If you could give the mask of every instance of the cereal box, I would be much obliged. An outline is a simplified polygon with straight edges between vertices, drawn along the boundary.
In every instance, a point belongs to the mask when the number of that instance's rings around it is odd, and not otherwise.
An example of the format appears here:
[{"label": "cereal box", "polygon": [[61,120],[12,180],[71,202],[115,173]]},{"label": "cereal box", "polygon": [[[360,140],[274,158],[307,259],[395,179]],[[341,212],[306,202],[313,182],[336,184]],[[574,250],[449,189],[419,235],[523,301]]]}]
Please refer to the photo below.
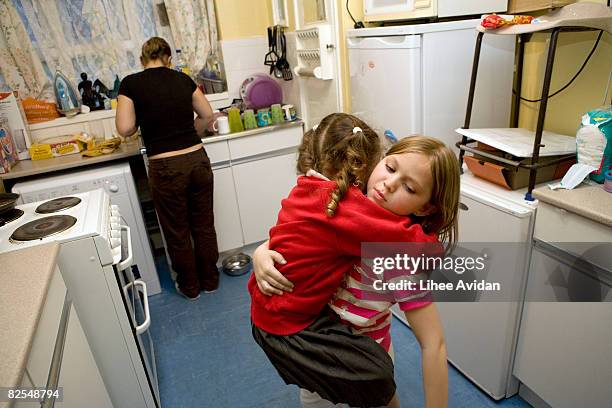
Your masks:
[{"label": "cereal box", "polygon": [[0,173],[8,173],[17,161],[17,155],[14,143],[12,138],[10,126],[9,128],[8,124],[8,120],[0,117]]},{"label": "cereal box", "polygon": [[19,160],[29,159],[30,158],[28,149],[31,143],[29,138],[27,124],[23,110],[19,101],[16,97],[16,93],[12,92],[0,92],[0,118],[5,118],[10,126],[13,142],[16,148],[16,153]]}]

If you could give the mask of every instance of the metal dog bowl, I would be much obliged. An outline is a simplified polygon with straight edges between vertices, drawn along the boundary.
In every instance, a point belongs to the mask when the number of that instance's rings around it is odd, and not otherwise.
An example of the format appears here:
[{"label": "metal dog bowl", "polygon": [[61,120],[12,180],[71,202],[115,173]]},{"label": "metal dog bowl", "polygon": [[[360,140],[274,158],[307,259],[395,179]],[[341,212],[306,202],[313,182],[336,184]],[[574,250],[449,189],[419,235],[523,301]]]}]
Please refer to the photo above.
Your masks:
[{"label": "metal dog bowl", "polygon": [[242,253],[230,256],[223,260],[222,264],[222,268],[224,273],[230,276],[241,276],[251,271],[252,265],[251,257]]}]

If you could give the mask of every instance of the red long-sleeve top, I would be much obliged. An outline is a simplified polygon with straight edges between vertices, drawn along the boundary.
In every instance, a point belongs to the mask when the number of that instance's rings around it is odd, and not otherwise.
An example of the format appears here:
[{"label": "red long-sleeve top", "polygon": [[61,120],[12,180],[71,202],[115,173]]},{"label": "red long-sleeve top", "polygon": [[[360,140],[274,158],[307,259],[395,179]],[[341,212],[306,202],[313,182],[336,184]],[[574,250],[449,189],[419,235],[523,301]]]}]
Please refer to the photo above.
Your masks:
[{"label": "red long-sleeve top", "polygon": [[436,236],[425,234],[420,225],[412,223],[408,217],[395,215],[367,198],[359,189],[351,186],[339,204],[333,217],[326,216],[326,208],[336,183],[313,177],[301,176],[287,198],[283,200],[277,223],[270,231],[270,248],[280,252],[287,261],[285,265],[276,265],[279,271],[294,284],[293,292],[271,297],[262,294],[258,288],[254,276],[249,277],[248,288],[251,295],[251,319],[257,327],[272,334],[281,335],[293,334],[306,328],[316,319],[338,288],[345,274],[360,262],[362,242],[437,242]]}]

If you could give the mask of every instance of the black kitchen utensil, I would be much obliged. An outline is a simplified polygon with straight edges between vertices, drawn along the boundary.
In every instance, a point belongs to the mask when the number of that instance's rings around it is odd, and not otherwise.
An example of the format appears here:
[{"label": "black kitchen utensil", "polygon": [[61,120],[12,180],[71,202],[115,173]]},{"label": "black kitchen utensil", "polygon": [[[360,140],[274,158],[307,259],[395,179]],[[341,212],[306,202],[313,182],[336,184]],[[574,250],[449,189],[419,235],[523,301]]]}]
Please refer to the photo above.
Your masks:
[{"label": "black kitchen utensil", "polygon": [[281,75],[284,80],[288,81],[292,80],[292,73],[287,59],[286,58],[286,38],[284,33],[284,29],[281,28],[280,33],[279,40],[281,51],[281,55],[279,59],[276,64],[276,69],[280,70],[282,75]]},{"label": "black kitchen utensil", "polygon": [[274,73],[275,78],[282,78],[282,71],[277,65],[280,58],[279,54],[280,40],[280,33],[282,29],[280,26],[276,25],[273,28],[273,49],[277,57],[276,62],[271,68],[270,74]]},{"label": "black kitchen utensil", "polygon": [[269,66],[271,75],[274,71],[275,66],[277,59],[278,61],[278,56],[275,50],[275,41],[273,27],[267,27],[268,42],[269,50],[264,59],[264,65]]},{"label": "black kitchen utensil", "polygon": [[15,204],[19,197],[19,194],[11,193],[0,193],[0,213],[4,213],[3,212],[12,210],[14,208]]}]

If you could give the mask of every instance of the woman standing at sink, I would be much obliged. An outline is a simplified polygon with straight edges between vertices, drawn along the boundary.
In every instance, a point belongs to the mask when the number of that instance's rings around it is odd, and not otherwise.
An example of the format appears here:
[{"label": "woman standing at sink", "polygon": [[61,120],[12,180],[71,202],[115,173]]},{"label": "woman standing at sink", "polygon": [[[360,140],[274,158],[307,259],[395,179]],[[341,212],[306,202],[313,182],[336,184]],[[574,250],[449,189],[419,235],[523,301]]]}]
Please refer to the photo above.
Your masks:
[{"label": "woman standing at sink", "polygon": [[[140,59],[145,70],[125,77],[120,85],[116,117],[116,129],[123,136],[133,135],[139,127],[149,160],[149,181],[155,206],[166,241],[173,268],[177,273],[176,290],[190,300],[198,300],[201,290],[214,291],[218,288],[219,277],[217,268],[218,250],[213,214],[213,176],[209,159],[199,137],[196,126],[202,133],[213,114],[209,102],[189,76],[171,69],[171,48],[163,38],[152,37],[143,44]],[[194,110],[198,116],[194,122],[193,116]]]}]

